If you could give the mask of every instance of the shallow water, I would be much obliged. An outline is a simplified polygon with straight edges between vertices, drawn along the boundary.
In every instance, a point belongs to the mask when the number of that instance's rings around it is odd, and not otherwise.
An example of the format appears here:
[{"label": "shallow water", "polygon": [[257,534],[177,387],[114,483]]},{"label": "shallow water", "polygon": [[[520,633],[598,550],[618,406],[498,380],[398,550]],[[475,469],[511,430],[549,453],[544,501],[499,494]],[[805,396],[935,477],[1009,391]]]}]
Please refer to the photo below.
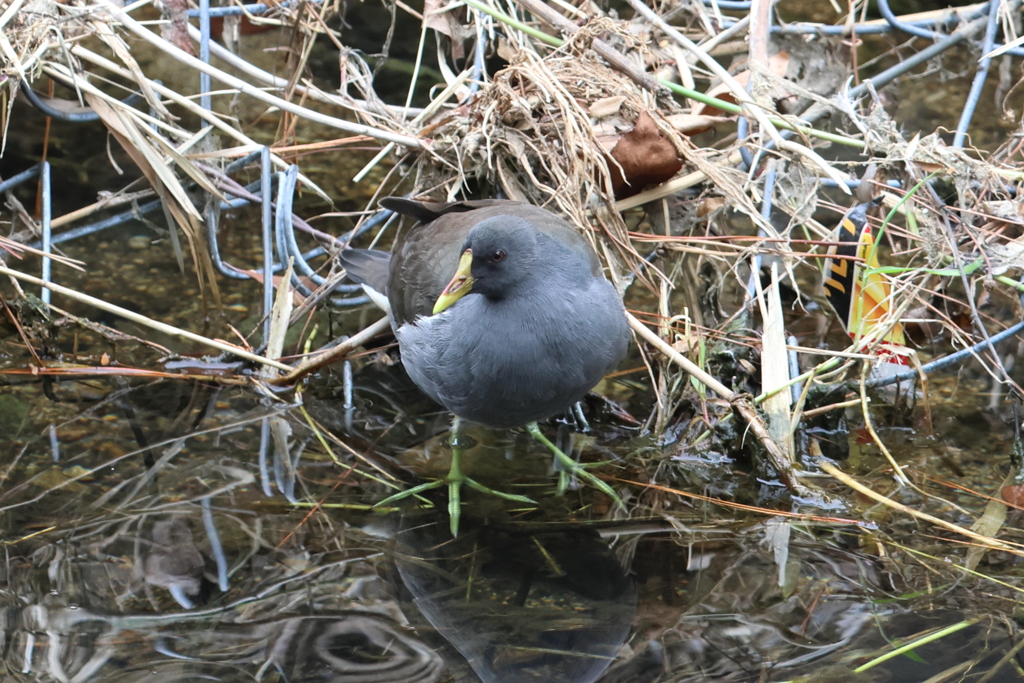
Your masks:
[{"label": "shallow water", "polygon": [[[54,382],[45,393],[37,382],[14,378],[1,389],[6,422],[0,507],[5,554],[1,577],[6,680],[189,681],[198,680],[343,681],[592,681],[610,664],[605,681],[749,680],[846,675],[894,642],[969,619],[978,623],[863,675],[920,681],[976,658],[975,669],[987,672],[1012,646],[1012,590],[966,578],[935,563],[918,562],[906,551],[949,553],[949,544],[914,535],[935,533],[882,509],[860,509],[856,502],[819,514],[837,521],[816,523],[729,512],[717,506],[633,489],[634,520],[617,519],[601,496],[579,489],[558,498],[547,455],[518,432],[474,431],[466,471],[491,486],[532,496],[540,503],[538,511],[517,510],[490,497],[466,492],[460,537],[451,539],[442,495],[427,495],[435,509],[412,505],[385,514],[367,509],[395,484],[441,473],[447,466],[446,417],[415,392],[398,367],[363,361],[355,367],[352,408],[344,406],[339,368],[316,380],[296,407],[289,397],[260,397],[248,389],[187,380],[127,381],[94,377]],[[905,466],[968,487],[991,490],[1010,444],[1003,427],[966,407],[984,400],[983,384],[966,379],[938,390],[932,408],[940,439],[906,428],[880,430]],[[613,459],[600,473],[636,482],[651,477],[689,492],[746,500],[757,485],[744,463],[682,454],[653,461],[652,444],[594,400],[586,404],[595,431],[577,440],[585,460]],[[879,456],[852,436],[848,468],[885,490],[885,478],[873,477]],[[1017,557],[993,552],[981,567],[1015,584]],[[899,501],[962,522],[947,504],[903,490]],[[976,514],[983,503],[977,496],[944,494]],[[1017,680],[1015,664],[991,680]],[[548,432],[567,439],[568,426],[549,425]]]}]

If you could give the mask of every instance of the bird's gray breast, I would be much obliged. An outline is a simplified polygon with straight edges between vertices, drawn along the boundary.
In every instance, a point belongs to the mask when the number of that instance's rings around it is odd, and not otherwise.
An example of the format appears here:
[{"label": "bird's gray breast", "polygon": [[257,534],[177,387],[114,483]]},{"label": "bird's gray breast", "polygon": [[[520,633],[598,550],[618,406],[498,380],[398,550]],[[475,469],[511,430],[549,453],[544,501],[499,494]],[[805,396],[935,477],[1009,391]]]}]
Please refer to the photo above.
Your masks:
[{"label": "bird's gray breast", "polygon": [[478,294],[469,294],[445,312],[406,323],[396,331],[404,365],[411,378],[425,393],[459,417],[496,427],[518,426],[560,413],[580,399],[623,359],[629,339],[623,306],[613,286],[603,278],[593,278],[584,283],[543,288],[528,300],[518,299],[513,305],[489,300]]}]

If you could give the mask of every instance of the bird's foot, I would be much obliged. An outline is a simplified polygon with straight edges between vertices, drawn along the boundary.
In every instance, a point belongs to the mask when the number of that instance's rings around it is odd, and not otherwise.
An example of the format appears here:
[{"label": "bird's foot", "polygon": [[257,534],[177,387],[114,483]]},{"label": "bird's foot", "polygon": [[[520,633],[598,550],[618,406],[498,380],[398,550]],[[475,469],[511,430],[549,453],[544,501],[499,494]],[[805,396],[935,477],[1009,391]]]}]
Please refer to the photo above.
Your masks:
[{"label": "bird's foot", "polygon": [[462,481],[450,481],[450,474],[448,479],[449,495],[449,502],[448,507],[450,519],[450,526],[453,536],[457,536],[461,514],[461,500],[460,487],[462,483],[479,492],[511,501],[532,505],[536,505],[537,501],[525,496],[498,491],[485,486],[471,478],[463,476]]},{"label": "bird's foot", "polygon": [[552,453],[556,461],[567,469],[559,473],[558,493],[563,495],[568,485],[568,474],[574,474],[611,498],[614,504],[625,510],[625,505],[617,493],[605,482],[589,472],[586,468],[593,465],[585,465],[577,462],[567,455],[543,434],[536,423],[529,423],[526,428],[533,438],[545,445]]},{"label": "bird's foot", "polygon": [[446,484],[446,480],[442,479],[418,485],[400,492],[394,494],[370,506],[374,508],[386,507],[398,501],[442,486]]},{"label": "bird's foot", "polygon": [[452,535],[457,537],[461,515],[461,488],[462,484],[482,493],[495,496],[509,501],[533,505],[537,504],[535,500],[525,496],[498,491],[485,486],[473,479],[463,474],[456,458],[453,458],[453,464],[447,476],[442,479],[418,485],[388,497],[377,503],[372,507],[381,507],[389,505],[402,499],[444,486],[448,486],[448,508]]}]

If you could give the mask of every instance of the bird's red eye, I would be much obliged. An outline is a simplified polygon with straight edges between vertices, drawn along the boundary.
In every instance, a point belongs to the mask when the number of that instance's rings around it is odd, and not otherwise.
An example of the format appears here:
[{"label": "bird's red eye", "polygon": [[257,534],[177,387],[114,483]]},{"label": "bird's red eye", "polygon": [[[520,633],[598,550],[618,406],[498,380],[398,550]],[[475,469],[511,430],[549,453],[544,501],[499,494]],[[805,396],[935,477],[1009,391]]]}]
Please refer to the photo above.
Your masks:
[{"label": "bird's red eye", "polygon": [[500,262],[505,258],[506,254],[503,250],[496,250],[491,257],[492,262]]}]

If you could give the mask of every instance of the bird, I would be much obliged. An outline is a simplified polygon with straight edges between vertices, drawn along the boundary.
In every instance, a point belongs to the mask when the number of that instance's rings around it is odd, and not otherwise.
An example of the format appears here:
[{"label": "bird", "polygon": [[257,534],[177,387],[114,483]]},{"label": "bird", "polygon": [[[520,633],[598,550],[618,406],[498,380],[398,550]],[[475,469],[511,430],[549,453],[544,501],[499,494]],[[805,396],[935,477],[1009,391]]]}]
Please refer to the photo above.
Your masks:
[{"label": "bird", "polygon": [[188,596],[199,595],[205,564],[204,558],[194,544],[192,533],[187,520],[183,517],[176,516],[155,522],[152,531],[152,544],[142,566],[142,573],[146,584],[167,588],[176,601],[186,610],[194,609],[194,604]]},{"label": "bird", "polygon": [[604,276],[598,256],[586,238],[566,220],[541,207],[509,200],[492,199],[439,203],[388,196],[380,201],[381,207],[416,219],[416,225],[397,239],[391,251],[345,248],[338,257],[349,278],[362,285],[373,300],[388,311],[405,370],[422,391],[453,414],[452,464],[446,479],[417,486],[381,501],[378,506],[448,483],[452,535],[457,535],[461,484],[512,500],[532,503],[531,498],[490,490],[461,473],[461,419],[496,428],[524,427],[551,451],[556,459],[619,502],[614,490],[567,456],[540,432],[536,422],[563,412],[580,400],[626,356],[630,334],[622,300],[614,285]]}]

